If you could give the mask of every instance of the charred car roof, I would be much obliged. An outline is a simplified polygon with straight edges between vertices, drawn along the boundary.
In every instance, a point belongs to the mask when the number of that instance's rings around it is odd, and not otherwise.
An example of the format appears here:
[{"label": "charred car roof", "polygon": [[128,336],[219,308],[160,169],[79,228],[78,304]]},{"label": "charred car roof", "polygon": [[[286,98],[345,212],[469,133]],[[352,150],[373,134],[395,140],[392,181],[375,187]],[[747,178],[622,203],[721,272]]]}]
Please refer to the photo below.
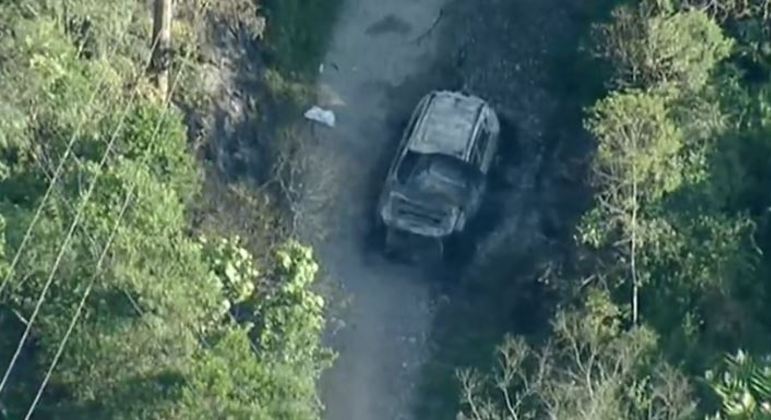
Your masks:
[{"label": "charred car roof", "polygon": [[421,119],[417,123],[414,132],[407,147],[412,151],[425,154],[440,154],[452,156],[467,161],[473,144],[474,132],[480,119],[480,114],[486,105],[484,101],[478,97],[445,91],[432,93]]}]

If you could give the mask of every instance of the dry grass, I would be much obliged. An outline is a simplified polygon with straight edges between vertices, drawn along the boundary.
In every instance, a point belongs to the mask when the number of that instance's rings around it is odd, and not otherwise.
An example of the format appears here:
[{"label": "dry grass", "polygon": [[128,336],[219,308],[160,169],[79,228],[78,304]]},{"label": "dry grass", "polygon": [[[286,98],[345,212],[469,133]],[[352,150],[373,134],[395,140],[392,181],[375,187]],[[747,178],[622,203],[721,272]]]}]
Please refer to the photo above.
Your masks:
[{"label": "dry grass", "polygon": [[240,237],[244,244],[257,258],[260,262],[264,262],[270,258],[273,250],[288,237],[288,228],[285,219],[281,212],[281,205],[269,192],[241,183],[229,184],[212,171],[208,171],[204,183],[201,200],[194,210],[194,226],[198,233],[229,237],[236,236]]}]

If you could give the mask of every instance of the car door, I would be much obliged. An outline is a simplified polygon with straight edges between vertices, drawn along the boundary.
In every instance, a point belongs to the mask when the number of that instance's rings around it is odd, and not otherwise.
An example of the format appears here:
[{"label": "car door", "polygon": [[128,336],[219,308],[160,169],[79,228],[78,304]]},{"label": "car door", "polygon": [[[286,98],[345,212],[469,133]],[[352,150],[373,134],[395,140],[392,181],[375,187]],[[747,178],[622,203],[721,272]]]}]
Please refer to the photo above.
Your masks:
[{"label": "car door", "polygon": [[484,114],[484,120],[480,134],[479,144],[481,157],[480,168],[483,174],[487,174],[494,160],[497,149],[498,138],[500,128],[495,114],[488,108],[486,108]]},{"label": "car door", "polygon": [[404,131],[394,159],[389,169],[388,176],[388,181],[389,183],[395,180],[396,173],[406,154],[408,144],[414,133],[418,123],[425,112],[427,106],[433,94],[430,94],[423,97],[416,107]]},{"label": "car door", "polygon": [[378,200],[378,218],[380,214],[380,210],[383,206],[394,184],[397,180],[396,176],[399,168],[403,161],[407,153],[407,147],[411,138],[414,133],[419,121],[424,114],[428,104],[433,96],[433,94],[428,94],[422,98],[413,112],[400,140],[396,153],[392,161],[387,174],[384,185]]}]

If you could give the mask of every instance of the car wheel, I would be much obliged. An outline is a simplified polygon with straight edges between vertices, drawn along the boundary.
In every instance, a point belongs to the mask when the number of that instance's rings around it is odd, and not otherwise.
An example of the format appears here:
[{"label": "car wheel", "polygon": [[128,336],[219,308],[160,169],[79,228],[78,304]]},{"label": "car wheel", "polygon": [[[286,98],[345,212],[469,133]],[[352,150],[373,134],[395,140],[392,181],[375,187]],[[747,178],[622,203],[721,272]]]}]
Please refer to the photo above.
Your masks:
[{"label": "car wheel", "polygon": [[399,232],[389,228],[386,228],[384,247],[384,255],[390,260],[396,263],[411,265],[416,263],[420,256],[416,254],[415,249],[408,243],[403,235]]},{"label": "car wheel", "polygon": [[435,264],[440,264],[443,262],[444,246],[442,239],[431,240],[431,243],[424,243],[417,247],[409,249],[409,258],[411,263],[419,263],[423,265],[431,266]]},{"label": "car wheel", "polygon": [[365,233],[365,246],[368,251],[378,252],[378,253],[382,251],[385,237],[385,231],[386,229],[385,225],[380,217],[374,217],[370,225]]},{"label": "car wheel", "polygon": [[442,260],[448,267],[458,268],[463,266],[468,261],[473,243],[468,234],[462,234],[456,233],[445,240],[445,251]]},{"label": "car wheel", "polygon": [[399,247],[397,235],[392,229],[388,228],[384,228],[383,243],[383,252],[386,257],[391,260],[399,260]]}]

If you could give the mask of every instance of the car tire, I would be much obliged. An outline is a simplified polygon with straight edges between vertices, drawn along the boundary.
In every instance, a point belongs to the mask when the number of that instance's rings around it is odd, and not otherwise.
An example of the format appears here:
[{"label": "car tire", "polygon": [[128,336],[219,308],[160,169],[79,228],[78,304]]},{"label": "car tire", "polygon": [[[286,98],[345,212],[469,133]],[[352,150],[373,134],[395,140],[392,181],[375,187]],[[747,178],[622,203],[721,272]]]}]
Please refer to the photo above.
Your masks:
[{"label": "car tire", "polygon": [[378,253],[382,251],[384,242],[386,227],[379,215],[376,215],[373,219],[368,229],[365,234],[366,238],[365,246],[368,251],[376,252]]},{"label": "car tire", "polygon": [[397,262],[402,262],[404,256],[402,251],[397,243],[396,234],[391,228],[384,228],[383,243],[383,254],[390,260]]}]

